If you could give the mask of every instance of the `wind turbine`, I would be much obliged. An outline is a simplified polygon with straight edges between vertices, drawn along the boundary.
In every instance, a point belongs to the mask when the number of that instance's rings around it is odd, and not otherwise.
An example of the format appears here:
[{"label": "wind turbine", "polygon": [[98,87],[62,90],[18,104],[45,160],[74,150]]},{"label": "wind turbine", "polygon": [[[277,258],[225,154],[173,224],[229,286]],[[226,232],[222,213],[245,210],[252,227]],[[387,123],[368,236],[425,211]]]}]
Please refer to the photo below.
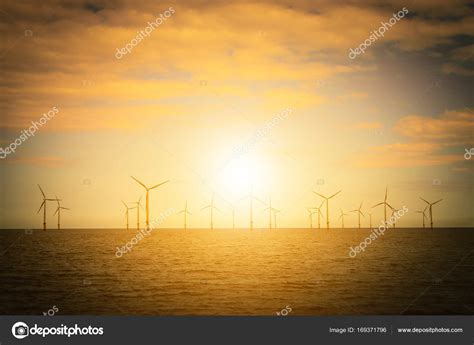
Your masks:
[{"label": "wind turbine", "polygon": [[358,212],[358,225],[359,229],[361,228],[361,224],[360,220],[361,220],[360,216],[362,215],[365,219],[365,216],[361,210],[363,202],[363,200],[360,204],[359,208],[351,211],[349,212]]},{"label": "wind turbine", "polygon": [[[432,210],[432,206],[438,203],[444,199],[439,199],[438,201],[431,203],[424,199],[420,197],[420,199],[427,203],[427,207],[429,206],[430,223],[430,227],[433,228],[433,223]],[[426,211],[426,208],[425,209]]]},{"label": "wind turbine", "polygon": [[342,221],[342,228],[344,228],[344,216],[350,215],[345,213],[344,213],[341,207],[340,212],[341,213],[340,217]]},{"label": "wind turbine", "polygon": [[320,206],[318,207],[311,208],[317,211],[318,215],[318,229],[320,229],[320,217],[323,216],[323,218],[325,217],[322,214],[321,210],[322,206],[323,205],[325,201],[323,200]]},{"label": "wind turbine", "polygon": [[396,228],[396,223],[397,217],[392,217],[394,216],[396,212],[400,211],[400,209],[396,209],[392,207],[391,208],[392,212],[391,214],[391,218],[395,219],[394,220],[393,224],[393,228]]},{"label": "wind turbine", "polygon": [[272,229],[272,213],[273,209],[271,205],[271,198],[269,198],[269,208],[268,206],[265,210],[264,208],[264,212],[268,210],[269,214],[269,229]]},{"label": "wind turbine", "polygon": [[387,196],[388,190],[386,187],[386,191],[384,201],[377,204],[372,207],[372,208],[376,207],[380,205],[384,205],[384,223],[386,226],[387,220],[387,206],[391,208],[392,208],[387,202]]},{"label": "wind turbine", "polygon": [[56,196],[56,199],[58,206],[54,214],[54,216],[57,212],[58,216],[58,230],[60,230],[60,219],[61,209],[67,210],[71,210],[68,208],[62,207],[60,204],[60,198],[59,200]]},{"label": "wind turbine", "polygon": [[151,187],[148,187],[143,183],[134,177],[132,175],[131,178],[135,180],[138,183],[145,188],[146,192],[146,229],[149,229],[149,191],[162,185],[170,181],[168,180],[166,181]]},{"label": "wind turbine", "polygon": [[213,210],[215,209],[219,211],[221,211],[216,207],[214,205],[214,192],[212,195],[211,202],[210,204],[206,206],[201,209],[202,210],[209,208],[210,208],[211,212],[210,213],[211,218],[210,222],[211,220],[210,226],[211,224],[211,229],[213,229]]},{"label": "wind turbine", "polygon": [[368,213],[369,217],[369,220],[370,228],[372,228],[372,214],[370,213]]},{"label": "wind turbine", "polygon": [[310,229],[313,229],[313,221],[312,223],[313,218],[313,214],[318,213],[314,211],[313,212],[311,208],[305,208],[307,209],[310,223]]},{"label": "wind turbine", "polygon": [[240,200],[247,199],[251,200],[250,201],[250,230],[253,230],[254,221],[253,220],[253,201],[255,200],[259,202],[264,205],[265,205],[265,202],[264,202],[258,198],[253,196],[253,188],[251,188],[251,190],[250,195],[247,196]]},{"label": "wind turbine", "polygon": [[232,228],[235,229],[235,210],[236,209],[232,208]]},{"label": "wind turbine", "polygon": [[187,228],[187,215],[193,215],[188,211],[187,204],[187,200],[185,203],[185,208],[179,212],[179,214],[182,213],[184,214],[184,230],[188,229]]},{"label": "wind turbine", "polygon": [[128,231],[129,227],[129,210],[134,209],[136,208],[134,207],[129,207],[122,199],[122,202],[126,209],[126,228]]},{"label": "wind turbine", "polygon": [[43,229],[45,232],[46,228],[46,207],[47,201],[55,201],[58,199],[54,199],[46,198],[45,194],[39,184],[38,185],[38,186],[43,196],[43,201],[40,207],[37,212],[38,214],[42,207],[43,209]]},{"label": "wind turbine", "polygon": [[422,215],[422,220],[423,228],[425,228],[425,218],[427,218],[425,211],[426,213],[426,208],[429,206],[425,207],[425,209],[421,211],[414,211],[417,213],[421,213]]},{"label": "wind turbine", "polygon": [[281,213],[281,211],[277,209],[274,209],[274,214],[273,212],[274,220],[274,228],[277,229],[277,219],[276,215],[277,213]]},{"label": "wind turbine", "polygon": [[327,197],[323,195],[316,192],[313,192],[318,195],[324,199],[325,199],[326,205],[326,211],[327,225],[327,229],[329,229],[329,200],[341,192],[343,190],[341,190],[336,193],[332,195],[329,197]]},{"label": "wind turbine", "polygon": [[140,196],[139,200],[136,202],[132,202],[132,204],[136,204],[137,214],[137,230],[140,230],[140,208],[143,209],[143,205],[142,207],[141,202],[142,196]]}]

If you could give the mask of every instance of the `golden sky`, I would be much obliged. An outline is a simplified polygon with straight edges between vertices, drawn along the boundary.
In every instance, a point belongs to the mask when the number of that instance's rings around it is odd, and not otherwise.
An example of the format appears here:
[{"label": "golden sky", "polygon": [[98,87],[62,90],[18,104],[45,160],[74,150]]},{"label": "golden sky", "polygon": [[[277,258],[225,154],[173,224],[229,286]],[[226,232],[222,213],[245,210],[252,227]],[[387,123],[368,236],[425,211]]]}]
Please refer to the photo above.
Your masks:
[{"label": "golden sky", "polygon": [[[364,200],[363,211],[374,213],[374,224],[381,220],[383,210],[368,208],[382,200],[386,185],[389,190],[389,202],[398,209],[405,205],[411,211],[398,222],[400,226],[420,226],[421,218],[413,211],[425,208],[419,196],[429,200],[445,199],[435,207],[435,226],[473,226],[473,161],[464,159],[465,149],[473,147],[474,117],[472,91],[474,22],[468,1],[421,0],[411,1],[191,1],[43,1],[4,2],[0,5],[1,119],[1,147],[5,148],[44,114],[56,106],[58,113],[0,162],[1,186],[1,228],[41,226],[42,218],[36,212],[42,197],[35,184],[40,183],[49,197],[59,196],[71,210],[63,213],[63,227],[116,227],[125,225],[121,199],[132,203],[143,193],[130,174],[151,185],[170,179],[170,183],[151,192],[151,220],[167,208],[182,209],[186,200],[193,215],[187,219],[190,227],[206,227],[209,222],[208,212],[200,211],[215,193],[216,204],[223,212],[216,214],[216,227],[230,227],[232,206],[236,208],[237,226],[248,226],[248,202],[242,199],[253,185],[254,194],[281,210],[278,226],[307,227],[306,207],[319,206],[320,200],[312,191],[328,194],[343,190],[331,203],[331,224],[339,225],[339,209],[353,210]],[[409,13],[353,60],[347,56],[350,52],[405,6]],[[119,60],[115,53],[171,7],[174,12]],[[255,204],[255,226],[267,226],[267,217],[261,205]],[[181,227],[182,217],[174,214],[162,226]],[[54,205],[49,206],[48,226],[55,225]],[[289,114],[272,126],[266,125],[290,108]],[[356,213],[346,219],[346,226],[356,226]]]}]

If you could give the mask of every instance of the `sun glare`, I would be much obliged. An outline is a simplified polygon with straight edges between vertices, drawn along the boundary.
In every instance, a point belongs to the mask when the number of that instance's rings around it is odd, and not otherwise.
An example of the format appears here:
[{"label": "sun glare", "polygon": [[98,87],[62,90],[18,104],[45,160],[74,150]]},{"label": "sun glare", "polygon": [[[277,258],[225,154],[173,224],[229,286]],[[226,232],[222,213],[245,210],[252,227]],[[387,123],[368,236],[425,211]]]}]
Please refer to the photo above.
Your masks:
[{"label": "sun glare", "polygon": [[263,168],[259,161],[254,156],[247,154],[234,159],[229,162],[220,173],[219,182],[221,188],[234,196],[242,196],[248,194],[253,186],[260,185],[262,181]]}]

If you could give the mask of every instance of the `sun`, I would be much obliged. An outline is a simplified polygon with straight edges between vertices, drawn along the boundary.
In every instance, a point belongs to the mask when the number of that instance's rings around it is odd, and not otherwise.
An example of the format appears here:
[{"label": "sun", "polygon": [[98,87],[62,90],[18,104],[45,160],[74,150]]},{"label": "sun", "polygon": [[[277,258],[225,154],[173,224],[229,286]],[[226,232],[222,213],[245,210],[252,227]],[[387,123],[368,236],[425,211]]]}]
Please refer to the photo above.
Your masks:
[{"label": "sun", "polygon": [[252,187],[260,186],[263,180],[263,166],[257,157],[247,154],[246,155],[242,155],[233,159],[221,170],[218,178],[220,187],[234,197],[243,196],[249,193]]}]

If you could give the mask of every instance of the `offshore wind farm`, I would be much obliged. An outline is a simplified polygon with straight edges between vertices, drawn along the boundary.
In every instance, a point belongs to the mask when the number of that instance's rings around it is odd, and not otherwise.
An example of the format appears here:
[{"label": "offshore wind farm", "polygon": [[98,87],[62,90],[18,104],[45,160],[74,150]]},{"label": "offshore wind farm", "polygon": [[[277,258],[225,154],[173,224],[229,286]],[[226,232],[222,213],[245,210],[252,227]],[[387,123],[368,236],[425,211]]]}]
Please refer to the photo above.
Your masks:
[{"label": "offshore wind farm", "polygon": [[[296,315],[387,314],[470,314],[469,304],[460,305],[456,300],[467,293],[474,279],[467,272],[473,260],[471,255],[474,242],[473,229],[425,227],[425,219],[432,225],[433,213],[428,210],[442,200],[430,202],[421,197],[415,205],[403,205],[403,209],[395,209],[388,202],[388,187],[385,188],[384,200],[370,207],[361,202],[349,212],[345,211],[345,192],[323,194],[322,190],[308,190],[314,206],[302,207],[300,211],[303,227],[277,227],[276,214],[283,216],[291,211],[292,205],[281,205],[276,209],[272,197],[266,202],[254,195],[255,185],[249,185],[249,194],[230,203],[221,193],[213,192],[202,200],[200,211],[205,216],[202,222],[189,222],[195,215],[189,211],[200,207],[186,200],[180,205],[164,205],[164,190],[151,206],[150,199],[139,192],[124,196],[129,202],[118,199],[117,218],[124,226],[117,228],[76,229],[60,227],[61,209],[70,213],[82,211],[63,207],[59,197],[48,198],[41,187],[39,201],[43,212],[47,202],[55,202],[57,206],[37,219],[38,227],[27,230],[2,230],[4,260],[36,291],[34,298],[29,298],[25,290],[9,293],[12,283],[8,281],[0,289],[0,304],[2,313],[33,314],[53,298],[64,312],[73,314],[138,315],[272,315],[279,301],[288,301]],[[415,301],[410,293],[433,275],[447,276],[443,265],[459,263],[459,252],[463,253],[464,260],[450,277],[453,281],[445,286],[453,298],[440,302],[440,290],[435,289]],[[43,283],[40,273],[25,271],[33,261],[55,277],[46,283],[48,290],[38,289]],[[411,212],[419,216],[413,226],[396,226]],[[174,193],[172,179],[149,188],[140,182],[146,193],[169,181],[167,193]],[[432,273],[412,276],[411,270],[413,263]],[[44,226],[50,216],[58,216],[58,229]],[[176,227],[165,227],[163,222],[174,217],[182,220]],[[18,253],[32,252],[25,261],[19,261]],[[332,213],[327,205],[330,200],[333,208],[340,211]],[[402,285],[378,282],[403,281]],[[391,188],[392,198],[397,199],[396,189]],[[144,196],[147,201],[145,209],[140,203]],[[103,304],[102,295],[107,296],[108,303]],[[326,227],[321,227],[321,218],[326,221]],[[236,228],[236,216],[242,220]],[[365,293],[366,289],[372,290],[370,297]],[[441,203],[437,214],[443,214]],[[363,277],[349,274],[356,271]],[[134,281],[124,285],[119,281]],[[75,204],[73,200],[67,200],[67,204]],[[378,303],[371,303],[375,295]],[[397,270],[389,269],[396,264]],[[420,240],[427,245],[420,246]]]},{"label": "offshore wind farm", "polygon": [[[264,229],[276,229],[276,214],[282,211],[272,207],[271,197],[267,203],[253,195],[253,186],[250,193],[239,201],[249,200],[249,224],[248,229],[253,230],[255,222],[254,217],[254,201],[257,201],[262,208],[262,212],[268,214],[268,221],[267,226],[258,227]],[[312,192],[323,199],[319,207],[305,207],[309,221],[309,228],[313,230],[313,216],[317,214],[318,224],[318,229],[321,229],[321,217],[325,218],[321,210],[325,205],[326,213],[326,229],[330,230],[329,219],[329,200],[342,192],[341,190],[331,196],[327,197],[315,191]],[[393,207],[387,202],[388,188],[385,188],[385,200],[371,207],[373,208],[383,205],[383,217],[380,221],[381,224],[390,224],[395,228],[396,219],[390,223],[387,219],[394,219],[396,214],[401,210]],[[137,230],[140,230],[140,209],[143,209],[141,202],[143,195],[140,195],[138,201],[127,203],[121,199],[121,201],[125,209],[125,229],[129,229],[130,210],[136,210],[136,218]],[[60,214],[61,210],[71,210],[68,208],[62,207],[58,198],[47,198],[39,184],[37,184],[43,196],[43,201],[37,213],[43,209],[43,230],[46,230],[46,218],[47,220],[46,205],[47,201],[57,201],[57,206],[54,215],[58,214],[58,229],[60,229]],[[422,227],[425,228],[425,219],[429,219],[431,228],[433,228],[433,217],[432,206],[437,204],[444,199],[440,199],[432,203],[420,197],[420,198],[426,205],[423,211],[416,210],[413,212],[423,214]],[[361,217],[366,218],[362,210],[363,202],[362,200],[358,208],[350,211],[356,213],[356,217],[350,220],[357,223],[357,228],[372,228],[372,213],[368,213],[369,217],[364,225],[361,222]],[[209,228],[214,230],[214,211],[224,214],[215,204],[215,199],[216,193],[212,191],[211,200],[209,204],[201,208],[201,211],[209,210]],[[169,180],[149,188],[132,176],[132,178],[145,188],[146,192],[146,209],[145,229],[149,229],[149,209],[148,205],[149,199],[148,192],[151,190],[169,182]],[[226,229],[235,229],[235,215],[236,207],[231,205],[231,212],[226,215],[226,223],[222,224],[221,228]],[[184,209],[180,210],[177,214],[183,214],[184,220],[184,229],[188,229],[187,217],[192,215],[188,210],[188,201],[186,201]],[[338,219],[342,222],[340,228],[345,228],[344,218],[352,215],[349,213],[345,213],[341,207]],[[387,214],[387,208],[391,210],[391,214]],[[200,225],[195,228],[205,228],[205,226]],[[428,209],[429,217],[425,214]],[[223,199],[224,204],[229,201]],[[130,204],[135,205],[131,208]]]},{"label": "offshore wind farm", "polygon": [[[0,4],[2,74],[0,141],[0,315],[36,315],[56,304],[64,315],[277,315],[284,308],[293,315],[474,314],[474,266],[473,157],[474,127],[472,17],[468,1],[412,1],[392,25],[400,9],[396,2],[296,0],[176,1],[168,11],[160,1],[98,0],[71,2],[44,0],[39,7],[29,0]],[[391,21],[374,42],[369,37],[386,21]]]}]

